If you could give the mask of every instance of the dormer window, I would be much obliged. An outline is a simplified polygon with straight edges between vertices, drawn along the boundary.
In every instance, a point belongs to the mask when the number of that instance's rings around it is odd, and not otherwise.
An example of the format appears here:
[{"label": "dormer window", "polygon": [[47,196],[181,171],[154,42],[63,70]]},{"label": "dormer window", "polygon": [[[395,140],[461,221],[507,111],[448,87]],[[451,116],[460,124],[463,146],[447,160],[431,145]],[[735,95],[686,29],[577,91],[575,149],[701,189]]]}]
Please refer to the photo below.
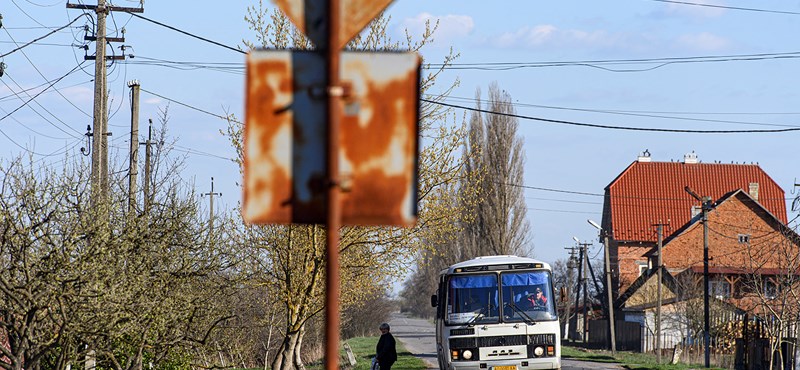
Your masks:
[{"label": "dormer window", "polygon": [[741,244],[749,244],[750,242],[750,234],[738,234],[738,242]]}]

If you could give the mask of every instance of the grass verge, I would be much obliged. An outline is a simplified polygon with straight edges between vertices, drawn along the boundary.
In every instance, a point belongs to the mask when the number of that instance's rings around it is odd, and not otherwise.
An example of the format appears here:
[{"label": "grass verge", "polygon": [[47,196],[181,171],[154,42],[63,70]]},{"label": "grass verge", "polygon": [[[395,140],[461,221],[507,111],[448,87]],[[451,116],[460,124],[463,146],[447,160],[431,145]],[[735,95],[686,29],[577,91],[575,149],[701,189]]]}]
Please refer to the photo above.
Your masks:
[{"label": "grass verge", "polygon": [[[685,364],[681,363],[673,365],[664,363],[658,364],[655,354],[626,352],[619,351],[613,356],[610,351],[602,350],[592,350],[568,346],[562,346],[562,358],[575,360],[608,363],[615,363],[625,368],[632,370],[683,370],[704,368],[703,364]],[[662,362],[669,361],[664,357],[662,357]],[[711,368],[715,370],[721,368]]]},{"label": "grass verge", "polygon": [[[348,343],[352,349],[357,362],[353,369],[358,370],[369,370],[372,358],[375,353],[375,347],[379,339],[378,335],[373,337],[359,337],[346,340],[343,344]],[[398,339],[396,348],[398,355],[398,360],[391,368],[396,369],[423,370],[427,368],[424,362],[420,359],[412,355],[402,344]],[[347,358],[343,349],[341,352],[342,358],[340,361],[341,364],[347,364]]]}]

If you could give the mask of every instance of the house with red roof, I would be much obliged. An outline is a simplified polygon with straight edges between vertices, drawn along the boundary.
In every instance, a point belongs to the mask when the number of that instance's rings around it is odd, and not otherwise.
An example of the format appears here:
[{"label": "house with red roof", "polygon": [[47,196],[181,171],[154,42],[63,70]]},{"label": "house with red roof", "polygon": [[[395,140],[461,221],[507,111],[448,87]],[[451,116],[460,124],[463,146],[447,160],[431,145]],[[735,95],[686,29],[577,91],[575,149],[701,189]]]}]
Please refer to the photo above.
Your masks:
[{"label": "house with red roof", "polygon": [[[703,296],[704,244],[708,241],[709,289],[707,293],[716,309],[711,319],[719,322],[716,330],[712,324],[712,331],[719,335],[734,327],[728,322],[739,322],[746,313],[766,318],[780,316],[793,320],[800,315],[798,304],[784,302],[779,295],[800,286],[800,236],[787,226],[787,211],[784,190],[757,164],[702,163],[694,153],[687,154],[682,161],[654,162],[646,150],[605,188],[602,229],[608,232],[612,277],[612,289],[617,320],[640,323],[642,327],[641,350],[652,350],[658,285],[662,287],[661,311],[667,325],[661,327],[662,345],[672,346],[702,333],[702,328],[691,328],[693,307]],[[662,280],[658,281],[658,225],[662,226]],[[704,225],[701,202],[695,196],[711,198],[706,220]],[[718,344],[726,342],[718,338]]]},{"label": "house with red roof", "polygon": [[714,289],[732,291],[738,280],[734,273],[741,274],[751,270],[745,261],[745,245],[754,246],[765,235],[786,232],[787,214],[784,190],[757,164],[702,163],[694,153],[687,154],[682,161],[652,162],[649,152],[645,151],[606,187],[602,224],[603,229],[609,231],[609,248],[611,257],[612,289],[615,299],[639,277],[651,268],[658,240],[657,225],[663,224],[663,263],[672,274],[688,269],[696,269],[703,266],[703,241],[701,216],[701,203],[686,191],[687,186],[697,195],[710,197],[714,202],[714,207],[709,214],[709,223],[714,231],[710,237],[711,269],[717,272]]}]

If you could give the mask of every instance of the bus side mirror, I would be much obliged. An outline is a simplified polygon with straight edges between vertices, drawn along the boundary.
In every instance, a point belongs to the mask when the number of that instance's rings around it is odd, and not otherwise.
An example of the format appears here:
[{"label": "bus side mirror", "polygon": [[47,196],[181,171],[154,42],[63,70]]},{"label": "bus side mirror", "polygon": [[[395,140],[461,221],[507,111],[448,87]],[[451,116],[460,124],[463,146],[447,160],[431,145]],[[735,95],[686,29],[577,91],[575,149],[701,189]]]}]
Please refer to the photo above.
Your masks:
[{"label": "bus side mirror", "polygon": [[433,294],[435,295],[431,295],[431,306],[433,307],[437,307],[438,303],[437,295]]}]

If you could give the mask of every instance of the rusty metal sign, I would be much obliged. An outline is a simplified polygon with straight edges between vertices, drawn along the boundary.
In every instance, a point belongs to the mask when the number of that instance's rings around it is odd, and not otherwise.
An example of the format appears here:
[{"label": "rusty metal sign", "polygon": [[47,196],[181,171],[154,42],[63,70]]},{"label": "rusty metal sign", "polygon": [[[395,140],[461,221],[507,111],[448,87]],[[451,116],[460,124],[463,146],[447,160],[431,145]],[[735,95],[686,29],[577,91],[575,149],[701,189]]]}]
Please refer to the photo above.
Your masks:
[{"label": "rusty metal sign", "polygon": [[[326,108],[323,84],[325,61],[319,53],[269,50],[252,52],[248,55],[244,147],[244,181],[243,216],[248,223],[323,223],[325,219]],[[415,53],[389,53],[343,52],[341,59],[341,81],[350,88],[343,111],[339,144],[340,175],[342,179],[342,225],[413,225],[417,215],[418,128],[419,108],[420,59]]]},{"label": "rusty metal sign", "polygon": [[[319,49],[327,47],[328,40],[325,29],[328,15],[323,2],[316,0],[273,0],[277,7],[282,10],[298,29],[304,33]],[[354,37],[375,17],[387,7],[394,0],[339,0],[340,15],[338,37],[340,45],[333,45],[337,49],[341,49]]]}]

